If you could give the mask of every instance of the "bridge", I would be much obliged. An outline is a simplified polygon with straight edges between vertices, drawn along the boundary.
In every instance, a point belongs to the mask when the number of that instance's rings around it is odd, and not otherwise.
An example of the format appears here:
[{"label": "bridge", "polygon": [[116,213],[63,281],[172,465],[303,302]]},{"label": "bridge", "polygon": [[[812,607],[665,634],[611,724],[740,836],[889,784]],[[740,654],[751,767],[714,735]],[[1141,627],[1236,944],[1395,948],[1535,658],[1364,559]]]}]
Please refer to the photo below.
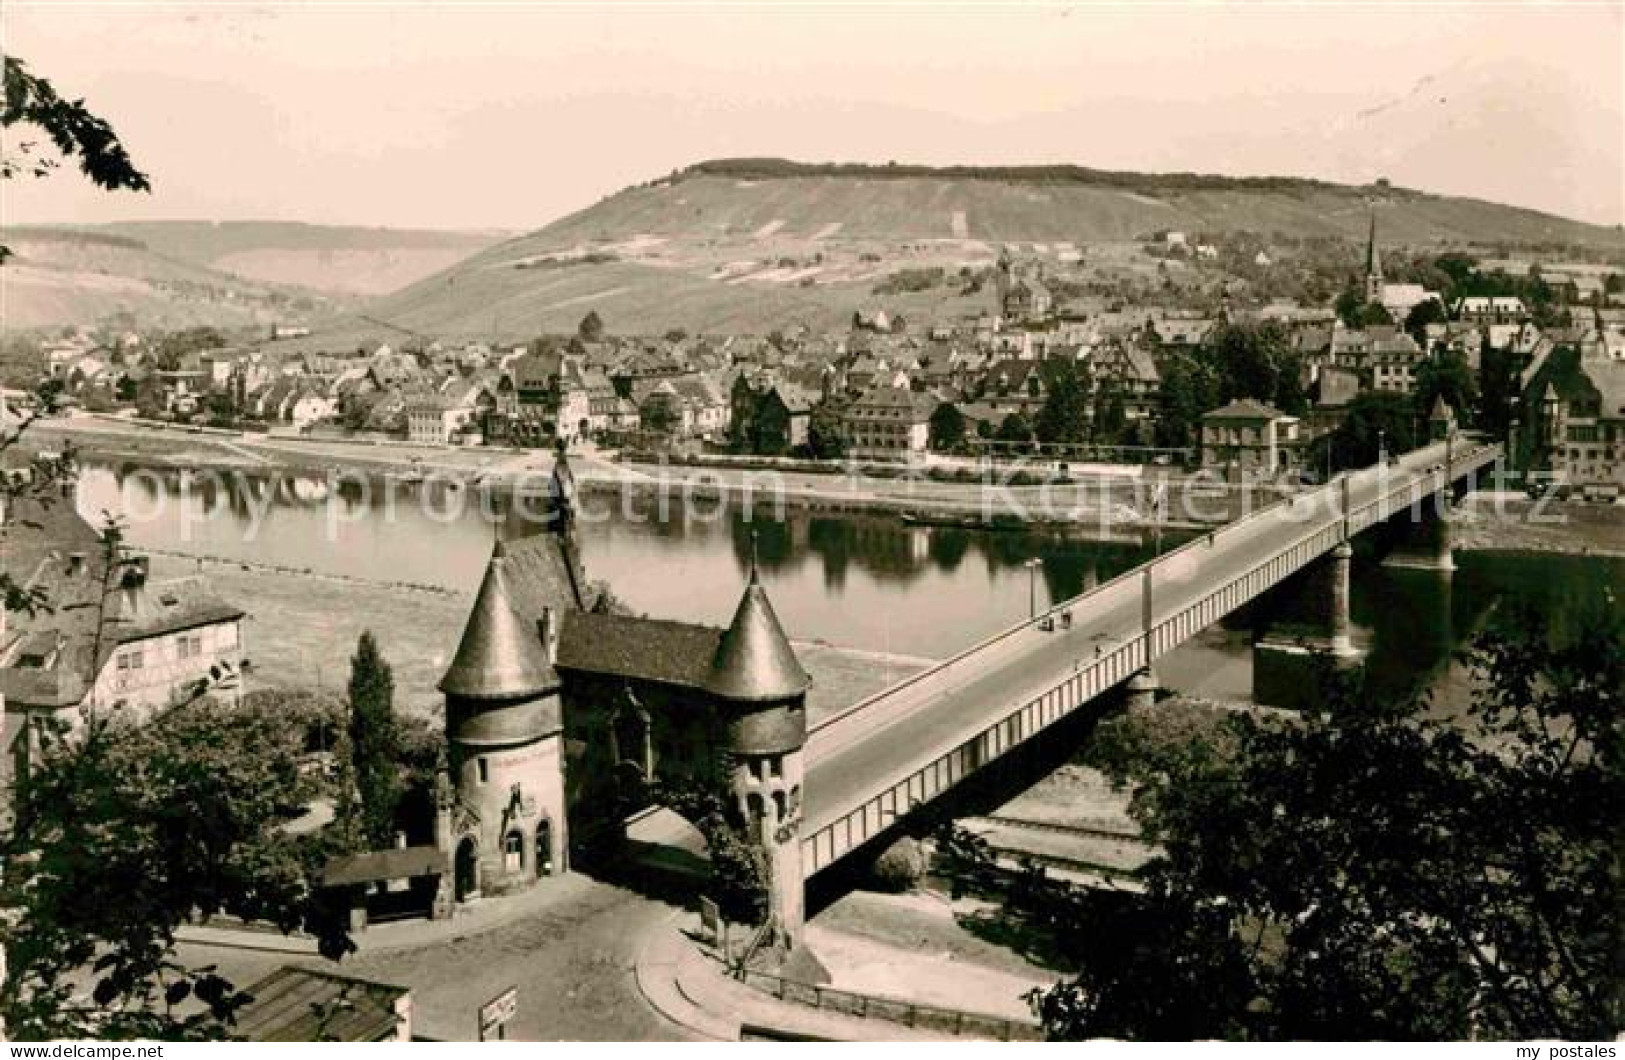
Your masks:
[{"label": "bridge", "polygon": [[1398,550],[1404,563],[1449,569],[1448,505],[1451,496],[1502,456],[1500,446],[1451,438],[1408,454],[1394,463],[1345,474],[1326,486],[1291,497],[1194,540],[883,691],[812,729],[805,748],[807,777],[800,841],[803,877],[811,877],[886,831],[918,806],[928,803],[1107,692],[1122,685],[1148,693],[1152,663],[1216,621],[1312,565],[1325,572],[1323,648],[1335,655],[1353,655],[1348,636],[1349,543],[1353,537],[1406,512],[1415,548]]}]

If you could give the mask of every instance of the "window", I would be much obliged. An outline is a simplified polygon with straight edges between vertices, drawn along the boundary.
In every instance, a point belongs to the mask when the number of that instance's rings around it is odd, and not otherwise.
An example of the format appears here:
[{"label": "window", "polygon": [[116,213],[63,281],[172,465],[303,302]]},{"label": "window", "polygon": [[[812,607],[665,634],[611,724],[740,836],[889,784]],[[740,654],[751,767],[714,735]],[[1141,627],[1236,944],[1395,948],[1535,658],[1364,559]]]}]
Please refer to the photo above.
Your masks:
[{"label": "window", "polygon": [[488,783],[489,779],[488,766],[487,760],[483,757],[479,757],[477,761],[478,777],[481,784]]}]

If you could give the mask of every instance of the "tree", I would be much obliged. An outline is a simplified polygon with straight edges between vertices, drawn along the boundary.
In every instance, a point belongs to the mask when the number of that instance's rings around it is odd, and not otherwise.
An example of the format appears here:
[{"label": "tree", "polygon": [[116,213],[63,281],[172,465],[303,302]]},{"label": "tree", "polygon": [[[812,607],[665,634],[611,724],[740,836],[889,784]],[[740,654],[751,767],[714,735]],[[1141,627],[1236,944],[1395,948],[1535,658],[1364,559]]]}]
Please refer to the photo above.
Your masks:
[{"label": "tree", "polygon": [[1422,693],[1399,702],[1381,702],[1355,678],[1331,682],[1330,709],[1287,718],[1231,713],[1197,740],[1141,741],[1141,756],[1116,763],[1114,777],[1139,783],[1132,811],[1163,852],[1143,870],[1144,899],[1039,886],[1036,906],[1075,939],[1078,975],[1033,999],[1051,1036],[1253,1040],[1604,1039],[1621,1025],[1618,979],[1621,823],[1625,817],[1625,628],[1616,610],[1589,623],[1571,644],[1553,644],[1536,613],[1480,635],[1472,650],[1475,696],[1466,718],[1441,717]]},{"label": "tree", "polygon": [[1034,437],[1033,430],[1026,417],[1021,412],[1012,412],[1006,416],[1000,424],[995,438],[1000,441],[1025,445],[1032,442]]},{"label": "tree", "polygon": [[213,969],[183,968],[174,957],[175,929],[197,916],[224,914],[317,933],[324,954],[335,959],[351,948],[341,916],[332,916],[306,881],[324,853],[318,845],[289,835],[282,826],[302,811],[315,783],[300,767],[304,733],[278,710],[224,709],[207,700],[193,700],[141,726],[95,714],[76,730],[50,729],[38,762],[18,780],[15,825],[0,844],[5,866],[0,904],[9,914],[0,928],[10,965],[0,995],[8,1030],[23,1040],[90,1038],[216,1039],[229,1034],[228,1020],[243,996]]},{"label": "tree", "polygon": [[1217,327],[1204,343],[1202,354],[1218,382],[1218,402],[1223,403],[1246,397],[1277,405],[1288,403],[1283,398],[1301,405],[1301,389],[1298,384],[1299,360],[1291,349],[1287,335],[1277,324],[1224,324]]},{"label": "tree", "polygon": [[1411,396],[1389,391],[1366,391],[1359,394],[1349,403],[1344,420],[1335,430],[1319,437],[1311,444],[1307,464],[1316,468],[1328,468],[1333,472],[1371,466],[1377,462],[1379,450],[1391,456],[1408,452],[1416,447],[1418,436],[1418,420]]},{"label": "tree", "polygon": [[672,401],[658,399],[646,401],[640,412],[640,423],[643,429],[658,434],[668,434],[673,432],[679,423],[678,412]]},{"label": "tree", "polygon": [[1447,405],[1460,416],[1470,416],[1478,406],[1479,398],[1477,379],[1462,354],[1443,348],[1417,366],[1415,377],[1414,399],[1416,415],[1425,419],[1430,413],[1436,398],[1442,397]]},{"label": "tree", "polygon": [[1169,361],[1163,372],[1159,390],[1155,442],[1159,446],[1173,448],[1194,448],[1197,443],[1201,414],[1220,405],[1216,382],[1211,372],[1190,358],[1181,357]]},{"label": "tree", "polygon": [[207,326],[198,326],[166,334],[159,343],[154,355],[154,367],[170,372],[179,369],[183,358],[188,354],[221,347],[226,344],[225,338],[217,329]]},{"label": "tree", "polygon": [[1449,319],[1443,306],[1438,299],[1428,298],[1418,303],[1408,312],[1403,326],[1405,331],[1421,346],[1426,349],[1428,345],[1426,331],[1427,325],[1444,323]]},{"label": "tree", "polygon": [[1046,443],[1078,443],[1088,440],[1091,418],[1088,377],[1076,362],[1071,360],[1056,360],[1047,366],[1047,395],[1032,428],[1039,440]]},{"label": "tree", "polygon": [[730,796],[727,778],[714,762],[713,767],[690,777],[658,778],[652,784],[651,798],[689,821],[704,836],[710,867],[707,892],[728,922],[753,926],[763,923],[769,910],[769,872],[759,846],[749,841],[745,824],[740,814],[738,801]]},{"label": "tree", "polygon": [[1354,329],[1363,329],[1363,311],[1365,304],[1365,298],[1363,290],[1351,283],[1340,292],[1334,303],[1334,311],[1347,327]]},{"label": "tree", "polygon": [[943,402],[934,409],[929,420],[928,428],[931,449],[941,452],[951,451],[958,448],[965,440],[967,429],[965,417],[952,402]]},{"label": "tree", "polygon": [[604,331],[604,325],[596,310],[590,310],[578,325],[577,336],[584,341],[595,342],[602,338]]},{"label": "tree", "polygon": [[[98,186],[106,190],[151,191],[147,176],[138,170],[111,126],[86,108],[82,100],[63,100],[49,81],[30,72],[22,60],[9,55],[4,58],[4,104],[0,111],[0,128],[10,130],[19,125],[31,125],[43,131],[60,157],[77,160],[81,172]],[[7,153],[0,157],[0,180],[22,175],[44,177],[57,167],[57,160],[44,153],[40,144],[8,132],[5,138]],[[9,256],[9,251],[0,245],[0,263]]]},{"label": "tree", "polygon": [[351,757],[360,804],[361,833],[376,848],[392,845],[395,829],[395,812],[401,793],[399,733],[393,711],[393,676],[390,666],[383,658],[369,629],[361,634],[351,662],[349,689]]},{"label": "tree", "polygon": [[1481,348],[1480,397],[1476,425],[1495,439],[1504,440],[1507,436],[1514,406],[1519,396],[1519,376],[1522,366],[1522,358],[1509,348],[1493,348],[1486,337]]},{"label": "tree", "polygon": [[1114,378],[1109,378],[1100,383],[1095,396],[1094,411],[1091,421],[1091,432],[1095,441],[1104,444],[1120,444],[1127,424],[1126,408],[1120,383]]},{"label": "tree", "polygon": [[808,454],[812,459],[829,460],[839,460],[845,455],[846,447],[839,410],[827,403],[821,403],[812,410],[809,419],[806,447]]},{"label": "tree", "polygon": [[1377,325],[1389,325],[1394,323],[1392,316],[1385,307],[1377,303],[1368,303],[1363,307],[1360,317],[1360,324],[1362,328]]}]

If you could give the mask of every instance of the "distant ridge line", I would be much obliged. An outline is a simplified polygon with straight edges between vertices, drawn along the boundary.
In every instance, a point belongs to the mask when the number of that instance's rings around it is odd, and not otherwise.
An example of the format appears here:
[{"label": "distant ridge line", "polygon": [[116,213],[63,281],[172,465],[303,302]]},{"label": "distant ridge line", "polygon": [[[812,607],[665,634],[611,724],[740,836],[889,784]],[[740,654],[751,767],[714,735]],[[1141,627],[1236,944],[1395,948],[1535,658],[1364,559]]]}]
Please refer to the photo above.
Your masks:
[{"label": "distant ridge line", "polygon": [[679,171],[677,178],[702,175],[761,180],[824,176],[875,179],[954,179],[1054,185],[1065,184],[1117,188],[1136,191],[1255,190],[1316,190],[1391,196],[1426,196],[1424,192],[1384,184],[1348,185],[1310,178],[1274,176],[1237,177],[1187,172],[1147,173],[1095,169],[1071,164],[978,166],[970,165],[934,166],[915,164],[807,163],[775,158],[733,158],[702,161]]}]

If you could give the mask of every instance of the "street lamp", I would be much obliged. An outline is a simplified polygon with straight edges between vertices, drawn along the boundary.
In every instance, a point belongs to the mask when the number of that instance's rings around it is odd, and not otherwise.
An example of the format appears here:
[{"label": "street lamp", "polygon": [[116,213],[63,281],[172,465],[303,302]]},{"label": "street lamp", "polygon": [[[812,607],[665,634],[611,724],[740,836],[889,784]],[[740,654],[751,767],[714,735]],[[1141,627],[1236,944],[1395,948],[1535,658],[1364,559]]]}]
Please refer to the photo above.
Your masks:
[{"label": "street lamp", "polygon": [[1386,463],[1385,429],[1379,427],[1378,434],[1378,439],[1379,443],[1378,450],[1378,462],[1380,466]]},{"label": "street lamp", "polygon": [[1029,571],[1029,619],[1036,617],[1036,573],[1042,566],[1042,560],[1036,556],[1024,562],[1023,566]]}]

